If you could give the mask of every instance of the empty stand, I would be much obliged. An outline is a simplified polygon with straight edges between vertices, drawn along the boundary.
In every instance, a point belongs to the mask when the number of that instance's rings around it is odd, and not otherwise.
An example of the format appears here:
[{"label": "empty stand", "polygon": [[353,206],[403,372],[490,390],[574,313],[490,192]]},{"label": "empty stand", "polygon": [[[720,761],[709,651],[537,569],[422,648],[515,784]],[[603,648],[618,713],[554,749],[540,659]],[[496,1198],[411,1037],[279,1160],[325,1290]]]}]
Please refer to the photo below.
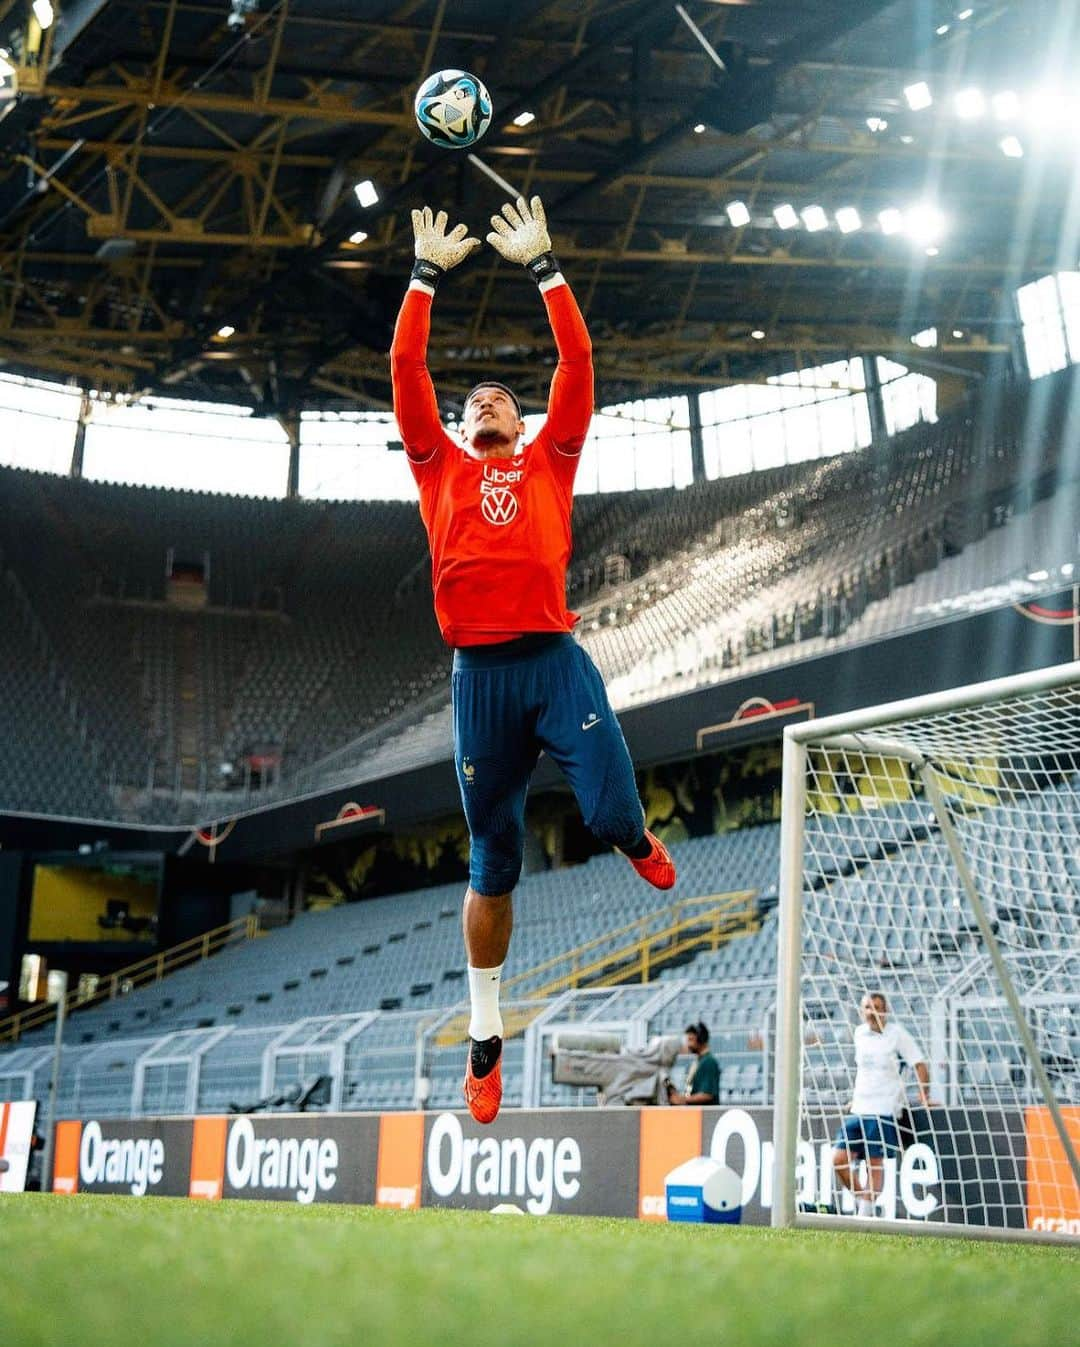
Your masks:
[{"label": "empty stand", "polygon": [[[5,670],[20,739],[41,745],[41,766],[28,771],[24,752],[10,748],[11,767],[0,767],[0,806],[153,822],[183,822],[231,811],[239,792],[294,794],[340,777],[355,781],[446,754],[448,657],[432,616],[424,535],[415,504],[273,501],[101,484],[4,468],[0,473],[2,573],[9,619],[33,652],[27,671]],[[1072,379],[1062,375],[1001,393],[992,423],[978,425],[967,408],[859,452],[671,490],[582,497],[575,503],[575,552],[569,576],[569,599],[585,610],[580,637],[608,680],[617,707],[731,677],[765,662],[802,657],[839,640],[863,639],[941,617],[952,602],[990,603],[1023,574],[1074,561],[1078,479],[1064,429]],[[204,576],[205,608],[170,607],[166,571],[169,556],[197,559]],[[52,728],[58,702],[80,746],[70,751],[68,730]]]},{"label": "empty stand", "polygon": [[[420,1062],[431,1108],[458,1103],[462,1046],[455,1029],[464,995],[459,884],[307,913],[287,927],[108,1003],[74,1014],[68,1023],[61,1109],[72,1112],[153,1112],[185,1102],[201,1112],[221,1111],[328,1073],[334,1081],[333,1101],[344,1109],[412,1108]],[[918,800],[831,818],[843,864],[811,877],[819,909],[838,930],[871,909],[876,943],[867,953],[894,1014],[928,1047],[954,1098],[1000,1097],[1006,1086],[1019,1106],[1031,1097],[1014,1030],[991,1004],[993,990],[980,940],[959,919],[944,845],[927,805]],[[650,983],[568,991],[542,1002],[510,1002],[505,1069],[508,1103],[588,1104],[586,1093],[552,1085],[538,1051],[541,1027],[562,1025],[637,1026],[639,1034],[676,1033],[700,1018],[710,1025],[722,1069],[721,1102],[768,1103],[776,984],[776,888],[780,830],[769,825],[673,845],[680,872],[676,898],[745,887],[758,890],[761,929],[662,970]],[[988,836],[980,876],[988,903],[1016,958],[1029,949],[1047,972],[1047,993],[1029,1007],[1038,1042],[1064,1099],[1079,1102],[1080,1001],[1062,992],[1076,983],[1075,949],[1080,935],[1080,825],[1068,805],[1071,793],[1051,789],[1010,806],[1009,827],[1022,830],[1026,812],[1040,810],[1039,844],[1004,871]],[[568,869],[524,877],[516,896],[511,975],[656,908],[656,896],[636,880],[621,857],[611,855]],[[856,1005],[839,1004],[831,994],[806,1005],[809,1029],[804,1046],[806,1088],[828,1102],[851,1076]],[[47,1027],[0,1054],[0,1086],[44,1097],[49,1059]],[[951,1022],[931,991],[945,982],[958,989]],[[892,880],[888,894],[874,871],[887,849]],[[896,904],[896,874],[904,874],[903,901]]]}]

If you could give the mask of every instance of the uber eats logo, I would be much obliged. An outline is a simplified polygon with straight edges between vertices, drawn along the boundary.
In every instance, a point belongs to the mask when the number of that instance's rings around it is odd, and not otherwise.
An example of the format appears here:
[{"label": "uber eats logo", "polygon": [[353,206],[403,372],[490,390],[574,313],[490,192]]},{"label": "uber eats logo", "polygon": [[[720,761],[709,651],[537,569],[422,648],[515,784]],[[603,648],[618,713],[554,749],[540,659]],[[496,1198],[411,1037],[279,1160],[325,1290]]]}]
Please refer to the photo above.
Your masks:
[{"label": "uber eats logo", "polygon": [[465,1138],[459,1118],[446,1112],[438,1117],[431,1128],[426,1152],[427,1176],[433,1192],[441,1198],[475,1193],[479,1197],[527,1197],[525,1206],[532,1215],[549,1213],[556,1195],[562,1200],[573,1200],[579,1193],[582,1158],[579,1143],[573,1138],[536,1137],[527,1143],[522,1137]]},{"label": "uber eats logo", "polygon": [[252,1121],[245,1116],[230,1125],[226,1150],[226,1180],[234,1190],[267,1190],[277,1193],[291,1191],[299,1203],[312,1203],[317,1195],[328,1192],[336,1186],[339,1161],[339,1146],[332,1138],[257,1137]]},{"label": "uber eats logo", "polygon": [[161,1183],[164,1175],[165,1145],[161,1138],[124,1138],[106,1137],[98,1121],[89,1121],[82,1130],[79,1158],[80,1186],[111,1185],[127,1187],[132,1195],[140,1196]]}]

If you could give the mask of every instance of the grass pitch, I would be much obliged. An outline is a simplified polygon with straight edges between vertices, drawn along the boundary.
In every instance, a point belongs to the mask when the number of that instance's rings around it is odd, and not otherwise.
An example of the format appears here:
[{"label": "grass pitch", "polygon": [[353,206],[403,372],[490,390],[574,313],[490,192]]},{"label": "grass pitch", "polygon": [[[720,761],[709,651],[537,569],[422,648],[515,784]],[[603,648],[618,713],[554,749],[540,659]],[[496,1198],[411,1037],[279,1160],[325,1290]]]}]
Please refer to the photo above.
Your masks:
[{"label": "grass pitch", "polygon": [[657,1225],[595,1218],[499,1216],[449,1211],[389,1212],[368,1208],[156,1199],[0,1195],[0,1342],[6,1347],[125,1347],[217,1347],[426,1344],[548,1347],[722,1343],[727,1347],[827,1347],[834,1343],[903,1343],[905,1347],[1019,1347],[1080,1342],[1080,1254],[1069,1249],[852,1234]]}]

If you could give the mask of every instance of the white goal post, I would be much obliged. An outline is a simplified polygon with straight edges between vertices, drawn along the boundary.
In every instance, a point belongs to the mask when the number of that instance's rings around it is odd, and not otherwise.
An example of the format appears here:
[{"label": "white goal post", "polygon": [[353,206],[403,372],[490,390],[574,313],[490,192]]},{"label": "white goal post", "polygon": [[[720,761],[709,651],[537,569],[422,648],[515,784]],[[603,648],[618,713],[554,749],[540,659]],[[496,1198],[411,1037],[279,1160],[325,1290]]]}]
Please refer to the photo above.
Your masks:
[{"label": "white goal post", "polygon": [[[786,727],[784,743],[775,1079],[773,1225],[955,1234],[978,1238],[1080,1242],[1080,690],[1079,662]],[[898,1099],[881,1140],[870,1123],[850,1121],[859,1007],[872,992],[885,996],[889,1021],[908,1031],[929,1076],[929,1107],[923,1105],[914,1068],[896,1055],[907,1100]],[[864,1052],[875,1048],[874,1022],[860,1032]]]}]

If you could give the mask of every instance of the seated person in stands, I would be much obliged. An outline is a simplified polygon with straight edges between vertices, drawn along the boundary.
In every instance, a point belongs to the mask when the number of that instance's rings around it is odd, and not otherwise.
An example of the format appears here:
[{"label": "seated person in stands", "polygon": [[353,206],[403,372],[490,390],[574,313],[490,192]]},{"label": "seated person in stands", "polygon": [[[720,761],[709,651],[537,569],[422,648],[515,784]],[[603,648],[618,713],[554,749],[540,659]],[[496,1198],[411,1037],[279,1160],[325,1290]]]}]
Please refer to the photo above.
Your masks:
[{"label": "seated person in stands", "polygon": [[[898,1156],[901,1150],[897,1115],[906,1111],[906,1096],[900,1073],[901,1060],[913,1068],[917,1079],[920,1102],[925,1107],[932,1107],[929,1092],[929,1073],[925,1055],[908,1031],[895,1021],[888,1023],[888,1002],[882,992],[869,992],[861,999],[860,1010],[863,1021],[854,1031],[856,1074],[850,1111],[834,1140],[833,1165],[838,1182],[855,1196],[858,1216],[873,1216],[875,1203],[882,1189],[885,1156]],[[866,1160],[866,1184],[859,1183],[858,1164]]]},{"label": "seated person in stands", "polygon": [[719,1099],[719,1064],[709,1049],[709,1030],[702,1021],[688,1025],[685,1031],[685,1050],[697,1057],[688,1072],[683,1092],[677,1092],[669,1083],[668,1092],[668,1103],[674,1106],[701,1105],[716,1105]]}]

